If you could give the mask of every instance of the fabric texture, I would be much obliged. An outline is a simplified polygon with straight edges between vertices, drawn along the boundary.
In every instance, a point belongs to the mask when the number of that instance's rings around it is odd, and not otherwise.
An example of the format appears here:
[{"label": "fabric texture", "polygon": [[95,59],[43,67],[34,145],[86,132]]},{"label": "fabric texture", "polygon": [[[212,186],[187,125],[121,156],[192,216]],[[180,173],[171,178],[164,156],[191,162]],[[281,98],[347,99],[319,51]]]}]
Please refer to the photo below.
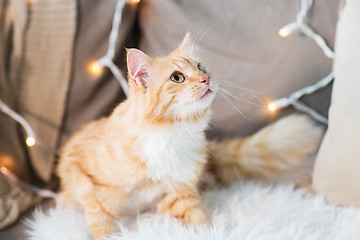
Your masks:
[{"label": "fabric texture", "polygon": [[358,27],[360,23],[360,2],[357,0],[347,0],[341,13],[337,27],[335,53],[334,68],[335,81],[332,96],[332,101],[329,116],[329,126],[327,132],[323,141],[317,158],[313,176],[313,188],[319,193],[325,195],[326,199],[330,202],[348,206],[360,206],[360,151],[359,144],[360,129],[359,125],[360,119],[360,114],[358,104],[360,100],[360,54],[360,49],[359,45],[360,39],[360,28]]},{"label": "fabric texture", "polygon": [[[19,94],[18,90],[20,85],[19,78],[19,73],[22,66],[25,32],[26,27],[29,14],[27,5],[25,1],[16,1],[0,0],[0,96],[1,100],[17,111],[19,110]],[[4,167],[24,180],[29,182],[32,178],[32,171],[27,156],[27,151],[24,143],[25,137],[22,130],[16,122],[1,112],[0,113],[0,170],[4,171]],[[18,216],[31,206],[35,204],[39,199],[30,192],[22,188],[15,184],[7,177],[0,172],[0,230],[11,224],[17,220]]]},{"label": "fabric texture", "polygon": [[11,181],[4,175],[0,171],[0,230],[13,223],[17,220],[20,214],[29,208],[29,206],[32,206],[39,202],[40,198],[27,190],[22,188],[15,184]]},{"label": "fabric texture", "polygon": [[[0,98],[13,109],[27,119],[37,135],[37,144],[30,149],[25,146],[25,134],[23,129],[13,120],[0,112],[0,167],[4,166],[27,182],[32,180],[32,168],[43,181],[48,182],[52,176],[57,153],[68,137],[85,123],[108,114],[124,97],[118,82],[106,68],[100,76],[91,76],[88,72],[88,64],[104,55],[108,46],[108,38],[111,28],[113,14],[117,0],[105,1],[90,0],[24,1],[0,0],[1,21],[0,38],[0,61]],[[125,7],[116,48],[115,60],[126,77],[125,42],[127,47],[135,47],[139,33],[134,29],[136,13],[136,5],[129,5]],[[16,192],[24,199],[21,208],[15,208],[19,202],[12,193],[0,194],[0,199],[4,213],[12,211],[11,215],[5,214],[0,215],[1,227],[13,222],[20,213],[32,205],[31,195],[12,184],[9,192]],[[8,184],[0,178],[0,186]]]},{"label": "fabric texture", "polygon": [[38,0],[30,2],[29,7],[30,14],[28,20],[28,25],[24,41],[24,53],[22,67],[19,76],[19,113],[27,119],[37,135],[38,143],[33,147],[29,149],[31,163],[39,177],[46,181],[50,179],[53,168],[54,151],[59,137],[60,128],[62,123],[69,82],[71,77],[73,44],[76,28],[76,0],[62,0],[56,1]]},{"label": "fabric texture", "polygon": [[[64,121],[60,136],[60,140],[59,149],[63,145],[68,138],[84,124],[95,119],[108,115],[118,103],[125,99],[125,96],[121,89],[119,82],[106,67],[100,75],[91,75],[88,70],[89,64],[105,55],[108,47],[108,39],[112,24],[113,14],[115,10],[116,0],[106,1],[106,2],[95,0],[78,0],[78,7],[79,15],[77,23],[78,28],[74,46],[73,65],[74,70],[71,81],[69,84],[69,90],[66,104]],[[114,61],[121,69],[124,77],[126,78],[127,71],[125,57],[126,57],[125,48],[134,47],[137,41],[138,35],[134,28],[136,13],[136,5],[126,5],[124,9],[116,43],[116,52]]]},{"label": "fabric texture", "polygon": [[[26,3],[21,1],[16,1],[0,0],[0,87],[0,99],[13,109],[18,110],[18,99],[19,95],[17,89],[19,88],[19,84],[17,76],[21,66],[23,43],[22,41],[28,13]],[[15,121],[0,111],[0,166],[4,166],[10,169],[16,174],[24,179],[29,180],[31,177],[28,161],[26,154],[26,149],[24,145],[24,139],[23,132],[19,131],[19,127]]]},{"label": "fabric texture", "polygon": [[[140,48],[153,56],[166,54],[178,44],[187,31],[194,34],[196,43],[200,46],[200,54],[201,58],[219,84],[235,97],[227,96],[236,107],[219,94],[214,103],[212,124],[218,129],[218,133],[229,135],[248,135],[281,115],[270,114],[266,107],[269,102],[278,98],[285,97],[291,93],[317,81],[329,74],[332,62],[324,56],[323,52],[312,40],[298,31],[286,38],[281,38],[278,34],[278,30],[286,24],[295,21],[296,15],[300,8],[300,1],[256,0],[227,1],[205,0],[192,1],[182,0],[173,1],[163,0],[143,1],[140,13],[140,24],[143,35]],[[338,4],[338,0],[320,0],[315,2],[306,21],[320,34],[325,38],[329,45],[333,46]],[[312,106],[319,109],[324,115],[328,110],[330,91],[323,96],[317,95],[307,101]],[[263,105],[254,95],[253,91],[258,92],[264,101]]]}]

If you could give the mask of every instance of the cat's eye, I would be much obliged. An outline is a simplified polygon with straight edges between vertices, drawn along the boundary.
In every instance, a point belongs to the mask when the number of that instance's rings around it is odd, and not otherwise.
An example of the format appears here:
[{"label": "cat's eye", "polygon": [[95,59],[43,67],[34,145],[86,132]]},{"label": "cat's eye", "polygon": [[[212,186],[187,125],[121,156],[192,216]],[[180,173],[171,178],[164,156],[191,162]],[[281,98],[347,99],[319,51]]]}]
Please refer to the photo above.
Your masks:
[{"label": "cat's eye", "polygon": [[197,66],[197,68],[201,71],[205,73],[207,73],[205,69],[199,64],[201,63],[198,63]]},{"label": "cat's eye", "polygon": [[185,78],[184,75],[178,72],[176,72],[172,74],[170,78],[170,80],[177,83],[181,83],[184,82]]}]

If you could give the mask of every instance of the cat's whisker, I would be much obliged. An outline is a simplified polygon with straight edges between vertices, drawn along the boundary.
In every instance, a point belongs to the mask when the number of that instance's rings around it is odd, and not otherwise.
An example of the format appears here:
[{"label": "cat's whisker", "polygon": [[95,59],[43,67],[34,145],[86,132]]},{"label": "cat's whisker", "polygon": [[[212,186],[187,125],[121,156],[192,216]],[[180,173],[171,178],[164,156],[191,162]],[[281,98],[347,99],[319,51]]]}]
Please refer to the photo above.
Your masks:
[{"label": "cat's whisker", "polygon": [[216,83],[218,83],[218,85],[222,85],[231,86],[235,88],[241,89],[245,91],[250,92],[257,95],[261,96],[261,94],[256,91],[252,89],[241,86],[234,83],[228,80],[226,80],[222,78],[216,78]]},{"label": "cat's whisker", "polygon": [[181,123],[184,123],[184,115],[182,114],[181,113],[180,118]]},{"label": "cat's whisker", "polygon": [[207,121],[208,123],[206,130],[207,131],[211,132],[212,133],[216,134],[218,132],[215,130],[216,129],[212,127],[213,123],[212,125],[211,121]]},{"label": "cat's whisker", "polygon": [[[205,148],[205,151],[210,155],[216,158],[218,158],[218,155],[213,152],[208,148]],[[211,141],[207,141],[207,144],[213,143]]]},{"label": "cat's whisker", "polygon": [[223,98],[224,96],[224,99],[228,101],[234,109],[238,111],[244,118],[250,121],[254,121],[250,119],[245,116],[232,101],[224,94],[220,92],[219,93]]},{"label": "cat's whisker", "polygon": [[[239,94],[238,92],[234,93],[232,93],[229,91],[223,88],[219,87],[219,92],[221,92],[235,99],[240,102],[252,105],[262,107],[266,105],[263,102],[256,98],[246,93],[241,93]],[[250,97],[252,98],[249,98]]]},{"label": "cat's whisker", "polygon": [[232,74],[234,75],[221,75],[221,78],[225,79],[229,79],[230,77],[230,79],[239,78],[239,74],[234,74],[236,75]]},{"label": "cat's whisker", "polygon": [[264,103],[261,96],[258,95],[251,92],[249,92],[243,89],[232,89],[232,86],[219,86],[219,87],[224,89],[230,93],[235,94],[242,96],[248,96],[255,99],[260,103]]},{"label": "cat's whisker", "polygon": [[213,24],[209,27],[208,28],[197,40],[195,40],[194,45],[194,49],[196,52],[199,45],[200,42],[204,36],[206,36],[207,33],[214,27],[224,19],[219,18],[221,19],[219,19]]},{"label": "cat's whisker", "polygon": [[199,37],[199,36],[201,33],[201,31],[198,31],[196,35],[193,39],[193,42],[192,47],[194,52],[196,50],[198,46],[197,45]]},{"label": "cat's whisker", "polygon": [[239,86],[235,84],[221,83],[222,82],[218,83],[219,86],[224,87],[228,87],[235,90],[242,90],[240,91],[245,92],[249,94],[250,94],[259,98],[261,97],[261,94],[253,90],[243,87]]},{"label": "cat's whisker", "polygon": [[254,96],[251,92],[245,91],[244,90],[235,88],[229,85],[220,85],[222,86],[218,86],[220,87],[227,90],[228,92],[239,95],[240,96],[250,96],[254,98],[256,98],[257,97],[261,99],[260,97],[256,95]]},{"label": "cat's whisker", "polygon": [[206,120],[204,120],[204,119],[197,111],[196,113],[197,121],[202,122],[206,122]]},{"label": "cat's whisker", "polygon": [[[220,82],[219,84],[218,82],[218,87],[224,89],[225,89],[225,87],[235,88],[242,91],[246,94],[249,95],[254,98],[259,102],[262,104],[264,104],[264,102],[261,98],[261,95],[255,91],[250,89],[239,86],[235,84],[233,85],[227,84],[229,85],[223,84]],[[226,90],[230,93],[231,90]]]},{"label": "cat's whisker", "polygon": [[190,116],[189,119],[189,123],[191,127],[192,130],[193,127],[192,116]]},{"label": "cat's whisker", "polygon": [[232,91],[240,91],[244,93],[246,93],[255,97],[255,96],[259,98],[261,97],[261,94],[260,94],[256,92],[251,91],[248,89],[237,86],[225,84],[220,84],[222,83],[218,84],[220,87],[227,88],[227,90]]},{"label": "cat's whisker", "polygon": [[174,125],[177,125],[177,121],[176,118],[177,114],[176,113],[176,109],[173,114]]},{"label": "cat's whisker", "polygon": [[219,87],[219,92],[223,92],[221,93],[226,94],[231,97],[238,100],[240,102],[251,105],[260,107],[264,107],[265,105],[263,103],[259,104],[251,101],[245,100],[247,99],[240,98],[236,96],[235,96],[227,91],[227,90],[224,89]]},{"label": "cat's whisker", "polygon": [[200,116],[198,112],[196,112],[196,116],[198,121],[203,121],[202,117]]}]

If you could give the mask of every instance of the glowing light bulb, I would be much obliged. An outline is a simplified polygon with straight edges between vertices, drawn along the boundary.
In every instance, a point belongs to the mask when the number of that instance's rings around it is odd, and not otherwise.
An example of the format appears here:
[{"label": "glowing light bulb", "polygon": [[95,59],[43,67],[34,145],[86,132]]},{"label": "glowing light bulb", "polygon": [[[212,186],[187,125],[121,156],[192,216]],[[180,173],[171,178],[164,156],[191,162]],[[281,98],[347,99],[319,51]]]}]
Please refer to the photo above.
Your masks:
[{"label": "glowing light bulb", "polygon": [[19,181],[18,180],[18,179],[15,174],[12,173],[11,170],[10,170],[6,167],[2,166],[4,167],[0,167],[0,172],[4,174],[6,176],[11,180],[15,182]]},{"label": "glowing light bulb", "polygon": [[287,98],[281,98],[279,99],[278,99],[274,101],[268,105],[268,110],[272,112],[276,111],[283,108],[287,107],[291,104],[291,100],[290,100]]},{"label": "glowing light bulb", "polygon": [[276,105],[273,103],[269,104],[268,107],[269,111],[273,112],[274,111],[276,110]]},{"label": "glowing light bulb", "polygon": [[8,169],[5,167],[1,167],[0,169],[1,173],[5,174],[3,175],[8,175]]},{"label": "glowing light bulb", "polygon": [[299,28],[299,25],[295,22],[293,22],[281,28],[278,32],[278,33],[281,37],[285,37],[284,38],[288,36],[292,33]]},{"label": "glowing light bulb", "polygon": [[141,1],[139,0],[129,0],[127,1],[131,4],[137,4]]},{"label": "glowing light bulb", "polygon": [[96,61],[91,63],[90,64],[88,69],[90,73],[94,75],[98,75],[101,74],[102,70],[103,72],[103,68],[104,67],[100,66]]},{"label": "glowing light bulb", "polygon": [[285,38],[286,37],[289,35],[289,31],[285,28],[281,28],[278,33],[280,36]]},{"label": "glowing light bulb", "polygon": [[35,145],[36,141],[34,137],[28,137],[26,140],[26,142],[27,146],[31,147]]}]

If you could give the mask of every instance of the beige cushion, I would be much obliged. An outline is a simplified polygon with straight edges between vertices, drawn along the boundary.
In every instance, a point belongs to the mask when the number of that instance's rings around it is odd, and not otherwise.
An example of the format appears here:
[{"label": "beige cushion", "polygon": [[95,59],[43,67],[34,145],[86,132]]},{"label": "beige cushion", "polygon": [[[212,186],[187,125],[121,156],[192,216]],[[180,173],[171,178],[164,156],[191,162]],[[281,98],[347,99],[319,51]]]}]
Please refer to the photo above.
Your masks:
[{"label": "beige cushion", "polygon": [[[26,24],[27,12],[26,2],[18,1],[8,1],[0,0],[0,6],[2,6],[2,10],[8,14],[0,14],[0,21],[3,25],[0,29],[0,99],[5,102],[8,106],[17,110],[18,102],[18,95],[14,92],[20,87],[16,77],[20,69],[23,44],[22,38]],[[24,139],[19,130],[20,129],[17,123],[12,119],[0,111],[0,167],[5,166],[10,168],[18,175],[27,180],[31,178],[30,170],[26,155],[26,150],[24,147]]]},{"label": "beige cushion", "polygon": [[[1,25],[0,32],[0,98],[12,108],[16,108],[18,104],[18,96],[15,92],[19,87],[19,83],[17,77],[21,65],[21,61],[23,53],[23,36],[28,17],[27,10],[27,5],[25,1],[8,1],[0,0],[1,11],[0,18]],[[29,181],[32,177],[24,145],[24,139],[19,132],[19,125],[11,118],[0,112],[0,167],[5,167],[23,179]],[[14,184],[0,172],[0,230],[15,222],[19,215],[36,202],[36,197],[31,193]]]},{"label": "beige cushion", "polygon": [[[119,102],[125,98],[118,81],[109,70],[105,68],[101,75],[92,75],[87,70],[89,63],[98,59],[106,54],[108,46],[108,39],[112,23],[113,13],[115,9],[116,1],[82,0],[78,0],[78,6],[79,16],[77,24],[77,34],[75,40],[75,46],[73,60],[73,71],[72,81],[68,87],[68,94],[62,130],[60,134],[60,141],[59,148],[63,145],[67,139],[85,123],[109,114]],[[121,25],[116,44],[116,51],[114,63],[117,63],[125,77],[127,76],[125,47],[134,47],[134,38],[139,37],[133,32],[136,14],[136,8],[128,5],[124,8]]]},{"label": "beige cushion", "polygon": [[[0,30],[0,98],[6,102],[9,106],[23,115],[30,123],[41,142],[30,149],[25,146],[23,131],[14,120],[0,113],[0,166],[6,166],[28,183],[32,179],[31,172],[34,168],[39,177],[48,182],[53,173],[53,169],[57,150],[66,139],[84,123],[109,113],[115,104],[119,102],[123,96],[118,82],[109,71],[105,70],[101,76],[90,76],[87,71],[87,65],[92,60],[98,59],[106,53],[113,14],[117,1],[79,0],[63,0],[59,2],[41,0],[35,1],[10,1],[0,0],[1,10],[0,19],[4,24]],[[0,229],[14,222],[20,214],[33,203],[34,197],[31,193],[10,182],[0,174]],[[137,35],[128,33],[133,29],[137,9],[133,6],[127,6],[124,11],[116,49],[115,62],[121,66],[122,70],[126,69],[124,42],[131,42],[127,47],[135,46],[131,40]],[[29,165],[27,156],[31,159],[32,169]]]},{"label": "beige cushion", "polygon": [[16,93],[18,97],[19,113],[28,120],[38,137],[38,144],[28,150],[31,162],[37,174],[44,180],[48,181],[52,174],[54,154],[54,149],[57,144],[64,114],[64,104],[66,100],[68,87],[71,77],[73,44],[76,28],[76,22],[77,12],[75,0],[63,0],[58,2],[43,0],[29,1],[29,16],[23,40],[25,50],[22,56],[22,64],[19,70],[17,79],[13,80],[20,83]]},{"label": "beige cushion", "polygon": [[325,195],[326,199],[330,202],[346,205],[360,206],[360,129],[359,125],[360,121],[360,110],[359,106],[360,98],[360,30],[359,26],[360,20],[360,1],[356,0],[347,0],[337,26],[334,68],[335,80],[330,111],[329,127],[320,149],[316,162],[313,178],[313,187],[317,192]]},{"label": "beige cushion", "polygon": [[[278,36],[278,30],[283,26],[295,20],[296,15],[300,8],[300,1],[269,0],[265,1],[244,0],[232,1],[202,0],[193,1],[181,0],[174,1],[164,0],[150,0],[143,2],[140,14],[140,25],[144,35],[140,46],[143,50],[151,55],[162,55],[167,53],[179,44],[186,31],[193,33],[197,39],[206,33],[199,43],[202,51],[200,55],[212,73],[214,79],[225,80],[237,85],[255,90],[264,98],[265,103],[277,98],[287,96],[292,92],[319,80],[330,72],[332,61],[326,58],[320,48],[310,39],[298,32],[285,39]],[[244,91],[223,84],[225,88],[241,100],[229,97],[236,106],[248,119],[245,118],[219,95],[215,99],[212,123],[222,132],[227,135],[241,134],[246,135],[274,120],[275,116],[270,114],[265,106],[255,106],[245,102],[249,101],[259,103],[250,93],[244,95]],[[316,0],[308,21],[332,46],[337,18],[338,0]],[[329,95],[320,100],[313,101],[313,105],[322,108],[323,112],[327,112],[328,105],[323,105],[324,99],[329,99]]]}]

